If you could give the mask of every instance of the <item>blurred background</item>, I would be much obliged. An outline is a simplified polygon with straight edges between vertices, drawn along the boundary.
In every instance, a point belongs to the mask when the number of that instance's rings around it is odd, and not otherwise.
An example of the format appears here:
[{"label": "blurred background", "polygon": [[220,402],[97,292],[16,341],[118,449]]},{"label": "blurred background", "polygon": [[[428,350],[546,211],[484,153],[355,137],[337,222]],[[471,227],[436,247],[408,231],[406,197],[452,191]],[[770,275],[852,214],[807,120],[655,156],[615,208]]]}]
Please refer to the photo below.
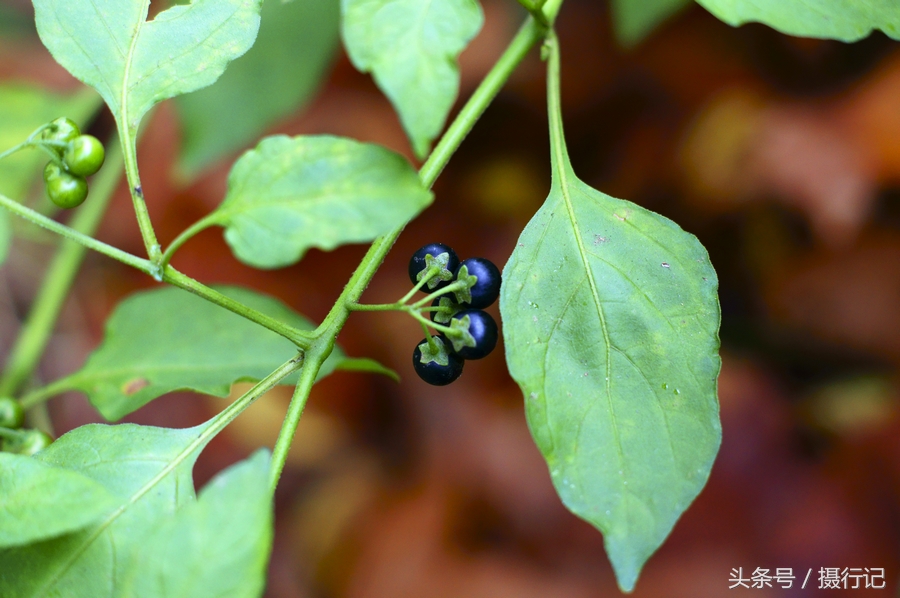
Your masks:
[{"label": "blurred background", "polygon": [[[708,250],[721,282],[723,369],[718,383],[724,441],[707,486],[642,573],[634,596],[788,596],[896,594],[900,561],[900,378],[900,45],[877,33],[854,44],[787,37],[759,24],[733,29],[694,5],[687,6],[627,51],[617,43],[607,1],[566,0],[557,23],[563,51],[563,110],[574,170],[591,186],[661,213],[699,237]],[[401,384],[373,375],[337,373],[315,386],[276,498],[276,532],[267,592],[268,597],[592,597],[618,594],[600,533],[562,508],[526,426],[519,389],[506,372],[502,351],[468,365],[461,381],[444,388],[429,387],[415,377],[409,360],[422,330],[403,314],[357,313],[338,340],[350,355],[374,357],[401,374]],[[163,245],[222,201],[229,164],[264,134],[337,134],[377,143],[413,157],[397,117],[369,76],[357,73],[339,47],[336,0],[267,1],[259,45],[289,64],[271,72],[254,66],[251,57],[217,87],[160,105],[138,151],[145,195]],[[449,243],[461,257],[483,256],[504,265],[520,232],[550,190],[543,66],[534,51],[486,113],[437,182],[435,204],[407,228],[363,298],[368,302],[391,302],[407,291],[406,261],[416,248],[433,241]],[[328,253],[312,250],[297,266],[275,271],[255,271],[235,261],[217,229],[204,231],[176,254],[175,266],[206,283],[238,283],[275,295],[317,322],[326,314],[366,248],[352,245]],[[98,254],[87,257],[38,374],[49,381],[78,369],[101,338],[104,320],[121,299],[153,281]],[[1,0],[0,5],[0,85],[25,83],[66,94],[81,88],[39,44],[28,0]],[[0,273],[0,357],[7,355],[54,247],[43,237],[19,233]],[[291,390],[279,388],[247,411],[202,454],[195,471],[198,488],[223,468],[275,440]],[[466,98],[502,51],[524,17],[514,0],[482,0],[486,26],[461,57],[461,97]],[[177,427],[198,424],[228,403],[221,399],[178,393],[158,399],[125,420]],[[144,252],[125,187],[120,187],[97,236],[134,253]],[[887,588],[840,592],[816,589],[819,568],[884,568]],[[56,434],[101,418],[80,394],[53,399],[48,408]],[[740,567],[747,578],[756,569],[792,568],[795,588],[728,589],[732,569]],[[101,112],[88,130],[104,139],[112,130],[111,117]],[[811,568],[807,589],[797,587]]]}]

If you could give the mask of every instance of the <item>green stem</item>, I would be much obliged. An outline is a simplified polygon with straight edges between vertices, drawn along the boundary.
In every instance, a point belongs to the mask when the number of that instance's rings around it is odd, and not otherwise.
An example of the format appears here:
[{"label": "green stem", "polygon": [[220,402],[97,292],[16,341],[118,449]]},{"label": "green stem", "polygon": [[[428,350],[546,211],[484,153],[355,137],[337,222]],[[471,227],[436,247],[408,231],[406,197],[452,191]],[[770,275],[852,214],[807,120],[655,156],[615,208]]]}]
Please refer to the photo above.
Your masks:
[{"label": "green stem", "polygon": [[442,266],[433,266],[428,269],[418,282],[414,285],[410,291],[400,299],[397,303],[404,304],[442,269]]},{"label": "green stem", "polygon": [[28,409],[45,401],[59,394],[73,389],[74,374],[56,380],[42,387],[30,391],[26,393],[20,398],[20,402],[24,409]]},{"label": "green stem", "polygon": [[175,252],[187,241],[198,233],[214,224],[214,220],[211,214],[194,223],[175,238],[162,255],[159,262],[161,268],[165,268],[171,260]]},{"label": "green stem", "polygon": [[[91,197],[74,215],[71,228],[65,227],[1,195],[0,203],[13,211],[18,211],[30,220],[48,228],[60,227],[65,237],[45,275],[34,304],[12,349],[0,382],[0,396],[15,394],[32,375],[44,351],[52,332],[63,304],[69,294],[72,284],[84,258],[87,246],[120,259],[134,261],[130,264],[142,270],[150,265],[142,260],[94,239],[90,236],[96,231],[113,194],[121,173],[122,155],[117,151],[111,151],[106,166],[93,183]],[[38,215],[40,221],[29,216]]]},{"label": "green stem", "polygon": [[[209,438],[216,435],[235,419],[261,396],[276,386],[279,382],[292,373],[302,368],[305,362],[304,355],[301,353],[284,363],[232,403],[225,409],[213,418],[213,424],[203,432],[203,438]],[[306,371],[305,367],[302,371]]]},{"label": "green stem", "polygon": [[308,352],[306,356],[306,366],[301,370],[300,377],[289,406],[287,414],[284,420],[273,450],[272,461],[270,472],[270,490],[273,495],[287,459],[287,454],[292,442],[301,416],[321,365],[330,353],[332,349],[326,345],[321,345],[314,351]]},{"label": "green stem", "polygon": [[162,273],[162,281],[186,290],[258,324],[286,338],[302,349],[308,348],[314,336],[312,332],[301,330],[252,308],[221,293],[176,270],[171,266],[166,266]]},{"label": "green stem", "polygon": [[[287,452],[318,370],[333,348],[336,338],[355,306],[359,306],[359,299],[406,225],[402,225],[374,241],[331,310],[315,332],[315,339],[306,354],[306,365],[290,405],[273,453],[272,472],[272,488],[276,485],[286,459]],[[495,97],[518,65],[537,42],[543,39],[547,29],[530,16],[501,56],[463,107],[420,170],[419,175],[424,186],[430,188],[474,125]]]},{"label": "green stem", "polygon": [[430,349],[433,354],[437,354],[439,352],[439,348],[436,342],[428,329],[428,325],[423,322],[420,322],[422,328],[425,334],[425,337]]},{"label": "green stem", "polygon": [[[67,239],[87,248],[91,249],[115,259],[150,275],[154,268],[150,262],[95,239],[74,228],[63,225],[27,207],[4,195],[0,194],[0,205],[15,214],[35,224],[60,235]],[[89,210],[89,206],[98,202],[92,201],[85,204],[85,208]]]},{"label": "green stem", "polygon": [[399,303],[385,304],[365,304],[353,303],[347,306],[350,311],[406,311],[407,306],[398,302]]},{"label": "green stem", "polygon": [[459,289],[463,289],[467,286],[465,281],[459,281],[459,280],[426,296],[413,304],[413,307],[420,307],[433,300],[438,297],[454,292]]},{"label": "green stem", "polygon": [[17,430],[1,427],[0,428],[0,438],[4,438],[12,440],[16,440],[29,433],[28,431],[22,430]]},{"label": "green stem", "polygon": [[412,317],[420,322],[424,327],[431,327],[450,336],[451,335],[455,336],[459,333],[450,327],[433,322],[423,316],[416,310],[410,310],[409,312]]},{"label": "green stem", "polygon": [[[149,214],[144,197],[138,169],[136,154],[136,132],[126,123],[120,123],[119,129],[126,174],[137,220],[148,256],[153,264],[157,264],[161,256],[161,251]],[[149,273],[157,280],[161,279],[160,269],[154,265],[153,271]]]}]

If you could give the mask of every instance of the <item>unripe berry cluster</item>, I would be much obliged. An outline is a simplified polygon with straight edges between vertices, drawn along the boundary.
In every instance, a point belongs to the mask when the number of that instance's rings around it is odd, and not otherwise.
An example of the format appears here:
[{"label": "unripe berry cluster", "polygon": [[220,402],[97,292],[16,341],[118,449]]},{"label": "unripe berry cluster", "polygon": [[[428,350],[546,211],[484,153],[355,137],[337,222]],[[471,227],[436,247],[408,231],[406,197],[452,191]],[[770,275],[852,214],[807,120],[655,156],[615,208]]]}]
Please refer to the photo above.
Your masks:
[{"label": "unripe berry cluster", "polygon": [[105,151],[100,141],[91,135],[82,135],[76,123],[70,119],[63,117],[50,122],[44,129],[41,137],[45,146],[51,148],[56,155],[56,159],[52,160],[46,165],[43,175],[48,196],[54,204],[62,208],[72,208],[82,204],[88,193],[88,187],[85,177],[95,174],[103,164],[105,157]]},{"label": "unripe berry cluster", "polygon": [[498,327],[491,315],[481,310],[495,302],[499,295],[502,274],[492,262],[484,258],[471,258],[460,261],[451,247],[440,243],[432,243],[421,248],[412,255],[408,270],[411,283],[426,287],[433,292],[447,288],[447,294],[436,298],[432,304],[431,319],[445,331],[436,336],[430,336],[417,344],[413,354],[413,366],[420,378],[432,385],[445,385],[454,381],[461,375],[465,360],[484,358],[494,350],[498,339]]}]

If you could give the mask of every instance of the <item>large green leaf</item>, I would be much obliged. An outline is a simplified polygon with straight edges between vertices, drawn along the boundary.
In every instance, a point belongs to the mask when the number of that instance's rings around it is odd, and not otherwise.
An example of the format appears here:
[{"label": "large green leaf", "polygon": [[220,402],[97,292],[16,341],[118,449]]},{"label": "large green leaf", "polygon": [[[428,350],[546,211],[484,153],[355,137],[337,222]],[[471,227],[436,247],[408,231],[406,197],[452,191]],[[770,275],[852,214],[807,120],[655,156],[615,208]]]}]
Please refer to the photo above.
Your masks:
[{"label": "large green leaf", "polygon": [[[83,368],[55,385],[57,390],[77,389],[87,394],[92,404],[110,421],[117,420],[163,394],[176,390],[190,390],[218,396],[226,396],[234,382],[245,380],[257,381],[268,375],[298,352],[293,343],[277,334],[204,299],[177,288],[167,287],[135,294],[122,302],[108,320],[103,344],[91,354]],[[313,329],[314,325],[277,300],[237,286],[217,289],[228,296],[281,321],[302,329]],[[336,347],[319,372],[319,378],[329,374],[345,355]],[[298,373],[283,379],[282,384],[296,383]]]},{"label": "large green leaf", "polygon": [[331,136],[273,136],[265,139],[254,149],[244,154],[234,165],[228,179],[228,193],[219,208],[204,220],[226,227],[225,237],[238,259],[260,268],[276,268],[297,262],[310,247],[330,250],[342,244],[369,241],[409,221],[431,202],[432,194],[423,187],[417,174],[404,158],[379,146]]},{"label": "large green leaf", "polygon": [[[0,85],[0,151],[4,151],[21,143],[40,126],[60,116],[67,116],[82,125],[100,105],[100,97],[88,90],[70,95],[60,95],[41,88],[23,84]],[[0,193],[15,199],[22,199],[48,159],[45,153],[32,149],[19,152],[0,160]],[[0,210],[0,263],[4,262],[11,237],[10,224],[5,210]]]},{"label": "large green leaf", "polygon": [[139,558],[132,560],[122,596],[150,598],[248,598],[261,596],[265,584],[266,569],[272,538],[272,507],[268,481],[270,458],[267,450],[260,450],[248,459],[222,472],[205,487],[195,503],[186,505],[172,517],[162,521],[155,531],[141,543]]},{"label": "large green leaf", "polygon": [[176,105],[183,124],[183,140],[179,168],[185,176],[191,176],[212,162],[257,140],[266,128],[304,105],[316,91],[332,59],[339,40],[339,0],[294,0],[290,2],[274,1],[263,3],[260,32],[252,49],[234,62],[213,86],[176,98]]},{"label": "large green leaf", "polygon": [[632,47],[640,42],[658,26],[673,15],[692,4],[692,0],[612,0],[611,5],[612,19],[617,40],[625,47]]},{"label": "large green leaf", "polygon": [[103,485],[81,474],[47,464],[33,457],[0,452],[0,548],[22,545],[70,532],[85,526],[116,507],[116,502]]},{"label": "large green leaf", "polygon": [[548,80],[553,182],[549,197],[524,230],[504,271],[500,302],[507,359],[511,374],[523,390],[528,423],[537,445],[546,458],[555,488],[568,508],[603,531],[607,550],[622,589],[631,591],[642,566],[670,532],[677,519],[704,486],[720,443],[716,381],[720,366],[718,331],[720,314],[716,292],[717,279],[706,252],[697,240],[671,221],[631,203],[598,192],[577,179],[566,153],[559,102],[559,56],[553,39]]},{"label": "large green leaf", "polygon": [[41,542],[0,551],[0,596],[22,598],[57,596],[69,598],[119,598],[132,552],[141,550],[141,539],[159,525],[159,520],[195,498],[191,471],[197,456],[209,439],[208,424],[188,429],[165,429],[128,424],[113,426],[91,424],[67,433],[35,457],[42,462],[79,473],[101,484],[115,497],[115,508],[79,531]]},{"label": "large green leaf", "polygon": [[484,17],[476,0],[443,0],[439,2],[425,2],[418,0],[342,0],[343,25],[342,32],[345,47],[354,66],[362,72],[372,72],[378,86],[392,102],[411,141],[415,152],[420,158],[426,155],[433,140],[441,131],[458,92],[459,84],[457,57],[481,28]]},{"label": "large green leaf", "polygon": [[248,51],[255,39],[259,25],[260,0],[194,0],[191,4],[173,6],[147,21],[150,0],[34,0],[36,26],[41,39],[56,60],[77,78],[95,88],[108,104],[122,129],[135,133],[142,117],[151,107],[160,101],[210,85],[222,74],[228,62]]},{"label": "large green leaf", "polygon": [[873,30],[880,30],[895,39],[900,39],[900,4],[895,0],[696,0],[703,6],[721,20],[733,26],[737,26],[749,22],[761,22],[787,34],[806,37],[831,38],[849,42],[866,37]]}]

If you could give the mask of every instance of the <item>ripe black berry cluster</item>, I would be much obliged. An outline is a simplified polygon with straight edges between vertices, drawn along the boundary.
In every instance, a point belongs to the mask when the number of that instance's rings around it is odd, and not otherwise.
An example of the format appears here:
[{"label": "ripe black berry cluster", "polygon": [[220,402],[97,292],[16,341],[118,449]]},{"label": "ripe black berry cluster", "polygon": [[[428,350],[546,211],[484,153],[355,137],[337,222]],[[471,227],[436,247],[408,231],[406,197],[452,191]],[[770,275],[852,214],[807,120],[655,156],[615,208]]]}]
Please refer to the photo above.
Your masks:
[{"label": "ripe black berry cluster", "polygon": [[41,137],[44,146],[49,147],[56,155],[46,166],[43,175],[48,196],[54,204],[62,208],[73,208],[83,203],[88,193],[88,187],[85,177],[95,174],[103,164],[105,157],[105,151],[100,141],[91,135],[82,135],[76,123],[70,119],[63,117],[50,122],[43,130]]},{"label": "ripe black berry cluster", "polygon": [[441,332],[438,336],[429,336],[416,345],[413,355],[413,366],[420,378],[431,385],[445,385],[454,381],[461,375],[465,360],[484,358],[494,350],[498,339],[498,327],[491,315],[482,310],[498,299],[501,283],[501,272],[492,262],[484,258],[471,258],[460,261],[453,249],[441,243],[432,243],[421,248],[413,254],[409,264],[409,277],[413,284],[439,294],[432,303],[431,318]]}]

